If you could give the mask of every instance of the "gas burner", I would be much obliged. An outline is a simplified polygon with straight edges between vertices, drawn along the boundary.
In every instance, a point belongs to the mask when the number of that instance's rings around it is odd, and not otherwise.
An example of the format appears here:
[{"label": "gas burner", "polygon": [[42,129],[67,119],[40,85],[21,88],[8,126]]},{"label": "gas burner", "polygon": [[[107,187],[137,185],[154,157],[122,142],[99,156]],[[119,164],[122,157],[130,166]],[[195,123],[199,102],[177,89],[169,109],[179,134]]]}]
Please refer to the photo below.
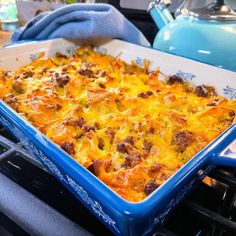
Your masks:
[{"label": "gas burner", "polygon": [[[10,135],[3,127],[0,131],[0,183],[0,230],[5,229],[12,235],[56,235],[56,231],[63,235],[112,235],[105,226],[101,223],[66,189],[50,174],[42,167],[40,163],[30,156],[17,140]],[[214,170],[208,176],[173,212],[161,228],[156,228],[155,236],[189,236],[193,235],[204,236],[236,236],[236,170],[231,168],[225,168],[221,167]]]}]

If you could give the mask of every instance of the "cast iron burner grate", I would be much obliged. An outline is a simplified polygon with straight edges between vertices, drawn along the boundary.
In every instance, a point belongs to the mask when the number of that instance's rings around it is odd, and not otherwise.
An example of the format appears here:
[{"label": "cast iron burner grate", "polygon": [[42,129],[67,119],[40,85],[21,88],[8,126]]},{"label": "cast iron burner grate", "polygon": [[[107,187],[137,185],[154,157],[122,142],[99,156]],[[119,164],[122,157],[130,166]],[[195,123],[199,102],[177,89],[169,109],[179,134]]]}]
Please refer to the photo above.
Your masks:
[{"label": "cast iron burner grate", "polygon": [[[46,171],[42,167],[40,163],[34,160],[10,134],[3,127],[0,131],[0,230],[0,234],[3,235],[2,230],[7,231],[9,235],[71,235],[111,235],[104,225],[97,220],[80,202],[53,177]],[[212,171],[209,175],[208,180],[201,183],[172,213],[162,228],[157,228],[154,236],[189,236],[193,235],[198,236],[236,236],[236,170],[231,168],[225,168],[221,167]]]}]

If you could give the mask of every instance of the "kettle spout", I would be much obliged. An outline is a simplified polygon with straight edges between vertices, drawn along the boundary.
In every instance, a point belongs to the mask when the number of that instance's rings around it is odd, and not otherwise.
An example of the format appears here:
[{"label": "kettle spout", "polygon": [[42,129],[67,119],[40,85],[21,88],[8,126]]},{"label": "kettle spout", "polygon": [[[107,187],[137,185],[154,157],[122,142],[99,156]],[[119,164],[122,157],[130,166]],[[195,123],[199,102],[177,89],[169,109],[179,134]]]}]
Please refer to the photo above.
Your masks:
[{"label": "kettle spout", "polygon": [[150,13],[155,23],[159,29],[160,29],[166,25],[174,21],[174,19],[169,11],[167,7],[168,4],[171,4],[171,1],[169,0],[155,0],[149,4],[148,10]]}]

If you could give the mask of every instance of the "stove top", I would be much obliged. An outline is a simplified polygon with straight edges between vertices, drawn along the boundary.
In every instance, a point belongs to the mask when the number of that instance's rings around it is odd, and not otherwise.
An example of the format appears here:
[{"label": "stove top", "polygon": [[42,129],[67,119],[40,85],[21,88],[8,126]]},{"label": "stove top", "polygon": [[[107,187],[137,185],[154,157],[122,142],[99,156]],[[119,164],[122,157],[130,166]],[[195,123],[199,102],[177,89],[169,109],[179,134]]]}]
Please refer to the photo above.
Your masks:
[{"label": "stove top", "polygon": [[[2,127],[0,130],[0,235],[61,235],[111,235],[110,231],[99,221],[67,190],[50,174],[42,167],[40,163],[30,156],[18,142]],[[189,236],[193,235],[198,236],[236,236],[236,170],[234,169],[221,167],[212,171],[209,175],[173,212],[162,227],[156,229],[155,236]]]}]

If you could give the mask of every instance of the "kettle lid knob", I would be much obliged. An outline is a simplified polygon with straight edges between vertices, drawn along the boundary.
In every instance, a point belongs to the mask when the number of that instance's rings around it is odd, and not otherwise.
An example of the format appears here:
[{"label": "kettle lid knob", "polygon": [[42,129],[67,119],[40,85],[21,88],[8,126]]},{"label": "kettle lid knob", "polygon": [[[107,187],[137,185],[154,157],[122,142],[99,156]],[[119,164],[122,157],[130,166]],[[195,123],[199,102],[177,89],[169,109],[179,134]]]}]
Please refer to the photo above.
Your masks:
[{"label": "kettle lid knob", "polygon": [[199,19],[217,21],[236,21],[236,12],[226,4],[225,5],[224,0],[217,0],[203,8],[193,9],[189,12],[189,15]]}]

